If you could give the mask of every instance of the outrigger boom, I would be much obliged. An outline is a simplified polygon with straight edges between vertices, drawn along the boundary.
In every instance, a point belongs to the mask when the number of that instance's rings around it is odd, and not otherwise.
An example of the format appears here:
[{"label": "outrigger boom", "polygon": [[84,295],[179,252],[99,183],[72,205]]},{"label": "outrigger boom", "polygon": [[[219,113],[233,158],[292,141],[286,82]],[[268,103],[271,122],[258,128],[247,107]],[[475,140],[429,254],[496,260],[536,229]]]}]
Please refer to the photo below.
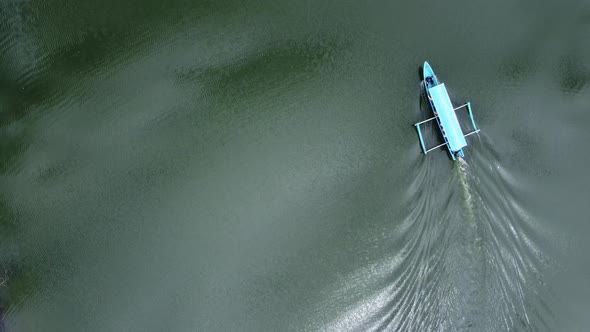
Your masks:
[{"label": "outrigger boom", "polygon": [[[466,137],[480,132],[474,120],[470,102],[455,108],[454,109],[444,83],[440,83],[427,61],[425,62],[423,70],[424,84],[426,92],[434,117],[419,122],[414,125],[417,129],[422,149],[425,154],[446,145],[453,160],[460,156],[464,158],[463,147],[467,146]],[[420,127],[423,124],[431,121],[435,119],[444,139],[444,143],[427,149],[425,145]],[[455,113],[459,109],[466,107],[472,124],[474,129],[464,135]]]}]

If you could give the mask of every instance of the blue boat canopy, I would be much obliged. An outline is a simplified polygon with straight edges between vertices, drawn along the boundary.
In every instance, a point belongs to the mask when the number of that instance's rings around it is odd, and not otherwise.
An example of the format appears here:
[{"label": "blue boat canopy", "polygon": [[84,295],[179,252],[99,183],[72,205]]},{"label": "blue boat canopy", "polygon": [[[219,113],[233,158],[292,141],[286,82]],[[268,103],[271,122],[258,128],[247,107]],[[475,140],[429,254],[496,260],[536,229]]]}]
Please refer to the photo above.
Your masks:
[{"label": "blue boat canopy", "polygon": [[432,99],[433,104],[440,121],[441,129],[445,132],[442,134],[447,137],[450,150],[454,151],[458,151],[467,145],[465,138],[459,123],[445,86],[444,83],[432,87],[428,90]]}]

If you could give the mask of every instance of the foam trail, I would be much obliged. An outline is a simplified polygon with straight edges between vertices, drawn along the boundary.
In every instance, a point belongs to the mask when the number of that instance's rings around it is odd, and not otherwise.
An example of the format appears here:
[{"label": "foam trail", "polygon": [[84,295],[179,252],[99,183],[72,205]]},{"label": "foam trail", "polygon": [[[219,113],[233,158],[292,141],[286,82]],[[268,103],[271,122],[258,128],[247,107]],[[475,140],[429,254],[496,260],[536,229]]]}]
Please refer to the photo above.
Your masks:
[{"label": "foam trail", "polygon": [[470,186],[467,178],[471,175],[468,163],[462,158],[458,156],[457,160],[459,161],[458,166],[459,164],[458,170],[459,174],[459,181],[462,189],[464,201],[468,219],[472,222],[475,222],[475,210],[472,196]]},{"label": "foam trail", "polygon": [[476,203],[472,194],[470,183],[473,177],[470,173],[469,166],[463,159],[457,158],[455,175],[450,181],[450,186],[459,189],[456,194],[450,193],[449,200],[449,206],[457,206],[453,208],[446,208],[443,213],[448,219],[446,230],[449,240],[447,244],[444,264],[445,274],[448,278],[445,283],[448,287],[445,296],[449,301],[446,309],[449,328],[456,331],[463,330],[482,330],[487,325],[482,304],[486,302],[485,280],[486,268],[485,264],[486,258],[483,246],[483,230],[475,208]]}]

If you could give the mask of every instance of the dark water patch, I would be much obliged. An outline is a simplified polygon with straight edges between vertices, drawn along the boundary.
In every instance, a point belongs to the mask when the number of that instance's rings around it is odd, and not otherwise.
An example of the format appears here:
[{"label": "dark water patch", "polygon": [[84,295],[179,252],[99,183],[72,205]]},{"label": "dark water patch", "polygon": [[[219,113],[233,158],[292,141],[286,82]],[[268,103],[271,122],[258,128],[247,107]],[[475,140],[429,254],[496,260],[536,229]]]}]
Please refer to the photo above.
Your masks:
[{"label": "dark water patch", "polygon": [[15,236],[18,229],[17,215],[13,209],[8,203],[4,193],[0,197],[0,246],[2,246],[4,250],[0,250],[0,256],[4,253],[9,253],[13,251],[10,247],[16,243],[16,241],[13,237]]},{"label": "dark water patch", "polygon": [[503,62],[499,68],[500,75],[507,77],[513,81],[517,81],[526,79],[530,74],[532,70],[531,65],[531,60],[528,56],[524,55],[514,55],[509,57]]},{"label": "dark water patch", "polygon": [[[0,69],[0,83],[7,107],[1,113],[2,119],[13,121],[20,118],[34,106],[42,105],[44,110],[58,102],[77,87],[78,81],[89,75],[96,75],[121,62],[133,61],[133,57],[143,52],[158,38],[177,30],[179,25],[194,25],[198,18],[233,10],[229,3],[221,3],[205,1],[194,3],[182,1],[164,6],[158,3],[126,3],[118,7],[113,3],[80,3],[56,0],[52,1],[10,1],[0,5],[3,28],[0,37],[2,41]],[[109,5],[117,8],[115,12]]]},{"label": "dark water patch", "polygon": [[534,161],[534,156],[541,154],[545,154],[547,152],[547,148],[542,146],[539,142],[536,131],[528,127],[521,127],[510,132],[510,138],[515,146],[514,151],[504,153],[500,159],[496,159],[497,161],[504,160],[519,164],[533,164],[537,167],[532,167],[537,176],[546,176],[550,175],[554,172],[550,167],[539,162]]},{"label": "dark water patch", "polygon": [[318,75],[321,67],[332,64],[336,55],[341,51],[341,46],[334,42],[324,43],[317,43],[306,41],[300,42],[293,41],[289,42],[281,42],[258,53],[239,60],[238,62],[198,72],[191,71],[177,74],[180,83],[196,80],[202,83],[204,95],[213,97],[221,103],[226,103],[236,100],[258,96],[263,93],[268,93],[279,87],[283,87],[287,84],[302,84]]},{"label": "dark water patch", "polygon": [[0,48],[0,94],[1,98],[0,119],[0,126],[17,120],[24,116],[31,106],[41,102],[47,95],[41,90],[30,85],[35,76],[42,72],[44,67],[43,57],[37,49],[37,42],[33,36],[33,32],[30,26],[31,14],[26,11],[27,6],[26,2],[0,3],[0,15],[3,27],[0,31],[0,38],[2,42]]},{"label": "dark water patch", "polygon": [[39,170],[35,176],[35,179],[38,185],[45,185],[51,182],[56,182],[64,179],[75,166],[72,162],[67,161],[65,162],[59,162],[45,166],[45,167]]},{"label": "dark water patch", "polygon": [[574,95],[580,92],[584,87],[590,77],[590,71],[586,70],[584,66],[581,65],[579,57],[574,55],[563,57],[559,65],[560,81],[560,85],[563,92],[569,95]]},{"label": "dark water patch", "polygon": [[0,155],[1,159],[0,164],[0,174],[7,174],[12,172],[18,168],[18,162],[26,148],[31,142],[31,138],[26,135],[26,129],[21,126],[8,124],[6,125],[0,125]]},{"label": "dark water patch", "polygon": [[[44,282],[44,273],[49,271],[42,271],[38,269],[40,261],[25,257],[17,252],[21,249],[18,245],[10,247],[3,244],[1,248],[2,252],[0,259],[0,273],[2,281],[2,286],[0,286],[0,309],[4,315],[10,315],[10,313],[18,311],[25,301],[36,294],[43,286],[49,285]],[[12,234],[13,238],[20,236],[20,231],[19,234]]]},{"label": "dark water patch", "polygon": [[19,240],[22,235],[22,225],[19,224],[17,214],[4,197],[0,194],[0,327],[5,328],[4,323],[4,319],[7,311],[11,309],[17,301],[22,301],[31,288],[24,290],[19,286],[27,276],[22,273],[23,263],[20,256],[20,245]]}]

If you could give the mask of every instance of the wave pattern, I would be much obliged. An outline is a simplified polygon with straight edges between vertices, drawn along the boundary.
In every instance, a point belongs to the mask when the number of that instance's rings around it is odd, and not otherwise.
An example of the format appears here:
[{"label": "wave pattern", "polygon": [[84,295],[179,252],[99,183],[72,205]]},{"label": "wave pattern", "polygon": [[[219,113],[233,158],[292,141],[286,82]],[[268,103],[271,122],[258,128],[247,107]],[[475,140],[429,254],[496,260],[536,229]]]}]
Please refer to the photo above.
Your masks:
[{"label": "wave pattern", "polygon": [[[474,158],[468,163],[464,160],[457,161],[447,183],[442,183],[440,173],[434,171],[430,163],[423,165],[416,176],[414,209],[405,220],[414,224],[408,234],[411,254],[406,258],[408,267],[402,270],[395,284],[406,291],[395,295],[397,311],[393,309],[389,326],[396,330],[473,330],[482,331],[547,329],[547,323],[543,319],[549,313],[537,311],[544,306],[530,305],[542,298],[546,291],[542,271],[547,260],[535,242],[542,236],[529,212],[518,203],[510,177],[497,170],[501,167],[498,161],[484,154],[473,153]],[[419,295],[411,297],[406,294]]]},{"label": "wave pattern", "polygon": [[349,309],[328,326],[328,330],[425,331],[515,331],[548,330],[552,323],[546,317],[552,317],[547,304],[550,291],[544,281],[544,271],[552,265],[549,258],[537,244],[543,240],[544,232],[533,216],[518,202],[514,179],[500,164],[483,136],[478,147],[483,153],[472,149],[469,162],[460,159],[447,170],[448,160],[434,156],[417,167],[405,201],[409,207],[406,215],[392,232],[400,236],[393,240],[394,255],[377,263],[371,270],[379,269],[386,280],[380,290],[365,298],[362,305]]}]

